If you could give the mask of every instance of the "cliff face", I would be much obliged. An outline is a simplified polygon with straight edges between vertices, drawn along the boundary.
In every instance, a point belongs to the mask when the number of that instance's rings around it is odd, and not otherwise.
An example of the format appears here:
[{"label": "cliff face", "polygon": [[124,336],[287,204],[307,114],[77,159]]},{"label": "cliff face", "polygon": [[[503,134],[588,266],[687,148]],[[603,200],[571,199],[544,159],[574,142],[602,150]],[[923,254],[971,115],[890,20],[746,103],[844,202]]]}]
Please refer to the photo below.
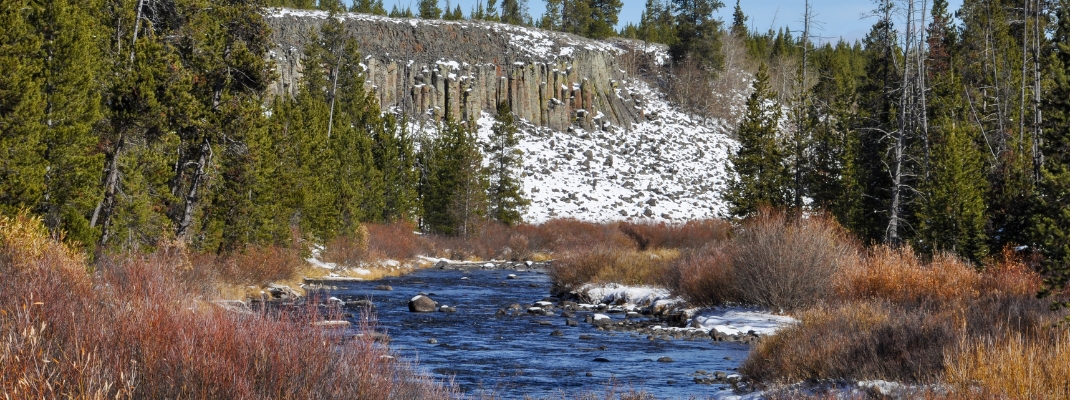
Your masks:
[{"label": "cliff face", "polygon": [[[459,120],[478,119],[482,111],[493,113],[498,102],[507,100],[515,114],[534,124],[561,132],[574,125],[589,130],[604,130],[616,127],[629,128],[643,118],[639,103],[622,84],[626,74],[617,62],[622,50],[612,45],[565,34],[487,22],[396,19],[359,14],[341,15],[347,30],[357,39],[365,61],[367,80],[384,109],[393,109],[414,116]],[[266,17],[277,47],[270,55],[278,65],[279,79],[272,88],[275,94],[294,94],[302,71],[301,58],[311,32],[317,33],[328,15],[322,12],[274,9]]]}]

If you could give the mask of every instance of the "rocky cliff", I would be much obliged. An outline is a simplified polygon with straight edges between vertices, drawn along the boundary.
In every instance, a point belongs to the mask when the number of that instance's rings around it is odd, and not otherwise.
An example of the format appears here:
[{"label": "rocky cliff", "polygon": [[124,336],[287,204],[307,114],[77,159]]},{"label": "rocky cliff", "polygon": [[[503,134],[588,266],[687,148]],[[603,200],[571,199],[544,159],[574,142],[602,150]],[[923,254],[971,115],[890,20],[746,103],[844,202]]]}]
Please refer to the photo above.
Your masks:
[{"label": "rocky cliff", "polygon": [[[613,45],[570,35],[488,22],[398,19],[359,14],[343,14],[342,18],[347,29],[357,40],[365,60],[367,79],[385,109],[393,109],[409,115],[460,120],[478,119],[482,111],[494,112],[497,102],[507,101],[518,116],[536,125],[562,131],[573,125],[590,130],[605,130],[615,126],[627,128],[644,118],[637,99],[620,83],[627,77],[617,61],[623,50]],[[279,79],[273,88],[274,94],[293,93],[302,70],[301,61],[305,43],[328,17],[324,12],[282,9],[272,9],[266,18],[273,31],[273,39],[277,46],[271,55],[278,67]]]}]

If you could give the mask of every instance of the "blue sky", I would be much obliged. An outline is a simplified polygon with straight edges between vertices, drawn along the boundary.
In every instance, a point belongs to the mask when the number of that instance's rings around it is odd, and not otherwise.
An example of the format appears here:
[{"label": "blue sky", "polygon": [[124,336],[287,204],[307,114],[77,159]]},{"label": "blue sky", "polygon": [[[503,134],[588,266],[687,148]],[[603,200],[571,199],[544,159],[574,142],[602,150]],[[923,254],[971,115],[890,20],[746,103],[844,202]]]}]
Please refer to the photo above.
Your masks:
[{"label": "blue sky", "polygon": [[[834,41],[841,37],[851,41],[863,38],[875,21],[867,16],[874,8],[874,3],[869,0],[812,0],[812,8],[815,15],[815,35],[820,36],[825,41]],[[748,26],[763,32],[770,28],[777,29],[786,26],[801,32],[804,0],[777,1],[773,0],[741,1],[741,8],[749,18]],[[620,17],[621,24],[638,21],[645,5],[645,0],[623,0],[623,6]],[[528,0],[529,13],[537,19],[545,11],[545,3],[541,0]],[[730,23],[735,0],[724,0],[725,6],[717,14],[721,19]],[[388,10],[396,3],[402,8],[411,4],[412,8],[416,9],[417,0],[383,0]],[[476,0],[450,0],[452,5],[460,4],[465,14],[469,13]],[[962,0],[949,0],[950,8],[953,12],[962,4]],[[440,0],[440,7],[445,5],[445,0]]]}]

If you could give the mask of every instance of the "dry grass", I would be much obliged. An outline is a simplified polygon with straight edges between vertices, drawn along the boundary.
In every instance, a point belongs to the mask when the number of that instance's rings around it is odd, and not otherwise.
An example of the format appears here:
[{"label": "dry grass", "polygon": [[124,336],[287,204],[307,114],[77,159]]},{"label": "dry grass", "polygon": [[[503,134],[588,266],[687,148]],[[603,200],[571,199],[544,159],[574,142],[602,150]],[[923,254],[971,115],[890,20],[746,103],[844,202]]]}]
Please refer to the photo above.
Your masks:
[{"label": "dry grass", "polygon": [[896,249],[885,246],[879,246],[870,250],[863,262],[853,264],[837,277],[836,289],[840,298],[846,300],[861,300],[880,299],[903,305],[938,304],[959,303],[986,295],[1002,294],[1010,296],[1034,296],[1040,288],[1041,277],[1009,252],[1004,252],[1000,258],[979,272],[977,266],[947,253],[936,254],[929,262],[923,260],[908,247]]},{"label": "dry grass", "polygon": [[569,291],[587,283],[618,283],[628,285],[662,285],[666,283],[667,266],[680,255],[679,251],[668,249],[642,251],[600,247],[587,251],[569,253],[558,259],[548,273],[553,281],[556,291]]},{"label": "dry grass", "polygon": [[975,340],[963,340],[947,352],[946,381],[961,393],[975,393],[985,398],[1070,400],[1070,330],[1058,329],[1046,338],[1032,338],[1019,334],[1005,334],[993,339]]},{"label": "dry grass", "polygon": [[163,245],[157,253],[105,256],[95,273],[89,274],[83,259],[75,252],[43,235],[39,220],[22,216],[14,218],[0,217],[0,273],[5,277],[0,292],[0,392],[11,398],[229,398],[449,398],[448,390],[414,374],[409,367],[394,360],[384,348],[367,339],[345,340],[335,331],[310,328],[310,323],[325,318],[316,310],[279,314],[244,314],[229,312],[204,302],[186,282],[212,275],[194,266],[181,246]]}]

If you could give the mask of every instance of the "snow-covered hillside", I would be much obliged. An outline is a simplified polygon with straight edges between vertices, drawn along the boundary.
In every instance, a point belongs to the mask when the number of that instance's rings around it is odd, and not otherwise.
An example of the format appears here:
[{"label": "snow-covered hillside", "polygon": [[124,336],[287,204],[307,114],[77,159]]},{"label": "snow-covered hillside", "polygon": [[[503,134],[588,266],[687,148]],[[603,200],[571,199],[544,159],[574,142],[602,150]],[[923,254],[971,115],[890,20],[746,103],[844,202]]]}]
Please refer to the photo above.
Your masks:
[{"label": "snow-covered hillside", "polygon": [[[638,79],[628,82],[628,92],[640,94],[648,121],[633,125],[630,129],[615,127],[608,131],[586,131],[577,127],[563,133],[526,124],[520,148],[524,151],[524,191],[533,202],[525,214],[525,221],[537,223],[554,218],[573,218],[591,221],[638,220],[673,222],[721,216],[728,210],[722,196],[729,177],[728,154],[737,148],[738,143],[728,136],[729,129],[724,121],[695,119],[676,109],[664,99],[660,92]],[[479,121],[480,138],[486,140],[494,121],[491,115],[485,113]]]}]

